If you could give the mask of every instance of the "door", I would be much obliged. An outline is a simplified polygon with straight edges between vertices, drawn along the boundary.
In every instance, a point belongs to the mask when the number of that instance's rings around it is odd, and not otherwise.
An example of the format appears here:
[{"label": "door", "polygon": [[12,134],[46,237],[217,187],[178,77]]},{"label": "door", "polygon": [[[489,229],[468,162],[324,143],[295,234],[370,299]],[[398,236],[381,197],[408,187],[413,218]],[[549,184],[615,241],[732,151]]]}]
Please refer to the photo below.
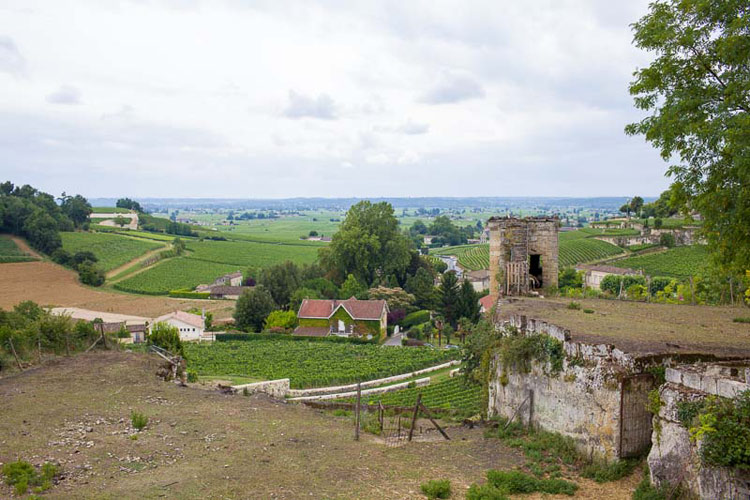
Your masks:
[{"label": "door", "polygon": [[651,444],[652,428],[652,414],[647,410],[648,392],[653,389],[655,384],[654,377],[647,373],[632,376],[623,380],[621,384],[620,435],[619,457],[623,458],[639,456],[647,451]]},{"label": "door", "polygon": [[342,320],[338,320],[338,332],[345,332],[346,329],[345,324]]}]

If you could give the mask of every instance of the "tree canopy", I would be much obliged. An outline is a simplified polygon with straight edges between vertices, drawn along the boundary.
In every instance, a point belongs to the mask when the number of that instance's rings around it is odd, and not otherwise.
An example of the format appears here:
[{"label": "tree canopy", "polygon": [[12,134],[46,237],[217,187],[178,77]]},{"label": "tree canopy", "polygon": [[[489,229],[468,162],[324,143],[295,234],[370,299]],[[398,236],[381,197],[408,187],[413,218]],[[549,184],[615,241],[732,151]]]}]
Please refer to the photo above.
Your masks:
[{"label": "tree canopy", "polygon": [[683,207],[698,210],[703,217],[706,236],[721,267],[735,273],[750,267],[750,4],[745,0],[664,0],[652,3],[647,14],[633,25],[635,46],[655,54],[651,64],[636,71],[630,87],[637,108],[650,113],[645,118],[626,127],[627,134],[641,134],[658,149],[665,161],[680,160],[667,169],[673,179],[672,198],[680,200]]}]

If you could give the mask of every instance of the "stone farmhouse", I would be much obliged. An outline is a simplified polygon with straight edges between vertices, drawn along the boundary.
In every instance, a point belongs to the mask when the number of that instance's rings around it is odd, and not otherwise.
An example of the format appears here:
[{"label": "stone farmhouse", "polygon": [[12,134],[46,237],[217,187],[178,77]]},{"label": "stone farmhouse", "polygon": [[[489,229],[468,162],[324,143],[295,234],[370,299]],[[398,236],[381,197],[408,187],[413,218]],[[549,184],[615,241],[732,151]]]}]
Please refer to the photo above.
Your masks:
[{"label": "stone farmhouse", "polygon": [[242,285],[243,277],[241,270],[236,272],[230,273],[220,277],[215,280],[212,285],[219,286],[221,285],[238,287]]},{"label": "stone farmhouse", "polygon": [[295,335],[318,336],[336,335],[341,336],[354,336],[370,338],[384,338],[387,334],[387,315],[389,311],[386,300],[360,300],[353,297],[346,300],[338,300],[304,299],[297,313],[299,325],[295,330]]},{"label": "stone farmhouse", "polygon": [[466,272],[463,276],[465,280],[470,282],[476,292],[481,292],[490,288],[490,274],[489,270],[484,269],[480,270]]},{"label": "stone farmhouse", "polygon": [[641,272],[626,268],[620,268],[608,265],[578,265],[575,269],[584,273],[584,286],[587,288],[591,288],[601,290],[601,281],[608,275],[628,276],[631,275],[640,275]]},{"label": "stone farmhouse", "polygon": [[[199,341],[205,330],[205,325],[204,318],[200,316],[182,311],[176,311],[171,313],[155,318],[151,326],[162,322],[175,327],[178,329],[181,340],[190,341]],[[152,331],[150,327],[149,332]]]}]

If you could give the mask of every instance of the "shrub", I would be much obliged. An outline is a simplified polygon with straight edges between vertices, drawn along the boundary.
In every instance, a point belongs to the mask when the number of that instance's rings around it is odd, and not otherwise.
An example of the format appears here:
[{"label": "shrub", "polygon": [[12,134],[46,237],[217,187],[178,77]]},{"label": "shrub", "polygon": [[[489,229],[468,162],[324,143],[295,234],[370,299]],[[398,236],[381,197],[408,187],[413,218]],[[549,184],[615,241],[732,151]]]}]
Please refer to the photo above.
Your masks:
[{"label": "shrub", "polygon": [[583,309],[583,312],[587,314],[593,314],[595,311],[592,309],[590,309],[586,308],[588,309]]},{"label": "shrub", "polygon": [[750,391],[745,391],[733,400],[715,397],[706,398],[703,405],[698,413],[698,425],[689,429],[692,439],[701,440],[700,452],[703,463],[712,466],[750,469],[750,421]]},{"label": "shrub", "polygon": [[600,284],[600,288],[604,291],[608,292],[617,297],[620,293],[620,289],[624,292],[633,285],[645,285],[646,283],[645,277],[641,275],[629,275],[623,276],[610,274],[603,278]]},{"label": "shrub", "polygon": [[85,262],[77,266],[80,281],[84,284],[97,287],[102,285],[105,281],[106,277],[105,272],[98,268],[93,263]]},{"label": "shrub", "polygon": [[194,383],[198,382],[198,377],[197,373],[193,370],[188,370],[187,373],[187,381],[190,383]]},{"label": "shrub", "polygon": [[148,422],[148,417],[141,413],[134,410],[131,413],[131,423],[134,428],[139,432],[145,428]]},{"label": "shrub", "polygon": [[72,263],[72,255],[68,251],[61,249],[63,248],[59,248],[53,252],[51,256],[52,260],[57,263],[64,266],[70,266]]},{"label": "shrub", "polygon": [[657,292],[661,292],[672,282],[673,278],[661,276],[658,276],[651,279],[649,287],[649,291],[651,295],[656,295]]},{"label": "shrub", "polygon": [[595,462],[584,467],[580,476],[592,479],[598,483],[602,483],[606,482],[615,481],[630,475],[633,471],[638,462],[634,460],[620,460],[609,463],[599,462]]},{"label": "shrub", "polygon": [[179,332],[177,328],[168,324],[163,322],[160,322],[153,325],[150,333],[148,337],[148,343],[154,345],[158,346],[176,355],[184,356],[184,351],[182,343],[179,336]]},{"label": "shrub", "polygon": [[21,495],[25,494],[30,486],[36,486],[35,491],[40,492],[45,491],[51,487],[52,480],[60,473],[60,469],[57,465],[47,462],[42,465],[40,474],[29,462],[18,460],[19,461],[7,463],[3,466],[2,471],[6,484],[13,486],[17,495]]},{"label": "shrub", "polygon": [[571,303],[568,303],[567,308],[571,310],[580,310],[581,308],[581,304],[577,302],[573,301],[569,302]]},{"label": "shrub", "polygon": [[750,323],[750,317],[737,317],[733,319],[733,322],[738,323]]},{"label": "shrub", "polygon": [[210,292],[197,292],[190,290],[172,290],[168,293],[169,297],[178,298],[201,299],[208,299],[210,296]]},{"label": "shrub", "polygon": [[444,479],[442,480],[431,480],[421,484],[421,490],[430,500],[437,499],[445,499],[450,497],[451,493],[451,485],[450,480]]},{"label": "shrub", "polygon": [[472,484],[466,495],[466,500],[508,500],[508,497],[500,490],[491,484],[488,483],[483,485]]},{"label": "shrub", "polygon": [[420,310],[406,315],[402,322],[403,329],[406,329],[416,325],[424,323],[430,320],[430,311],[426,310]]},{"label": "shrub", "polygon": [[574,495],[578,488],[577,484],[561,479],[538,479],[528,474],[518,471],[505,471],[491,470],[487,472],[488,482],[501,491],[506,491],[510,494],[539,492],[553,494],[563,494],[571,496]]},{"label": "shrub", "polygon": [[278,328],[284,331],[290,331],[296,327],[297,323],[297,316],[293,310],[286,311],[276,310],[269,314],[265,321],[265,329],[269,330],[273,328]]},{"label": "shrub", "polygon": [[[652,485],[650,481],[650,476],[648,466],[644,466],[643,478],[633,493],[632,498],[634,500],[666,500],[667,496],[667,491],[668,485],[664,485],[660,488],[657,488]],[[671,498],[679,498],[677,495]]]},{"label": "shrub", "polygon": [[662,235],[661,233],[659,240],[659,244],[668,248],[671,248],[675,246],[675,239],[673,234],[669,233],[663,233]]}]

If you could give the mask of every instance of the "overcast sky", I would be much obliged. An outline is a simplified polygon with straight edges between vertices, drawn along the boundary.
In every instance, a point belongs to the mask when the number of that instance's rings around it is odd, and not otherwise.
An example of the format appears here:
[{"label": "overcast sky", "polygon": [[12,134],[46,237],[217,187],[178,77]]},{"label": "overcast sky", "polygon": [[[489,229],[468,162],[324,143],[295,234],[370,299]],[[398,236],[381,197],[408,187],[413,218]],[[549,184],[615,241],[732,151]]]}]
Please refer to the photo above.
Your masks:
[{"label": "overcast sky", "polygon": [[211,0],[66,1],[0,0],[0,180],[28,183],[54,194],[64,191],[91,196],[272,198],[298,196],[554,196],[657,195],[667,186],[666,165],[642,137],[626,137],[622,128],[639,117],[626,88],[636,67],[648,64],[649,56],[632,47],[630,24],[646,13],[648,0],[454,1],[271,1]]}]

